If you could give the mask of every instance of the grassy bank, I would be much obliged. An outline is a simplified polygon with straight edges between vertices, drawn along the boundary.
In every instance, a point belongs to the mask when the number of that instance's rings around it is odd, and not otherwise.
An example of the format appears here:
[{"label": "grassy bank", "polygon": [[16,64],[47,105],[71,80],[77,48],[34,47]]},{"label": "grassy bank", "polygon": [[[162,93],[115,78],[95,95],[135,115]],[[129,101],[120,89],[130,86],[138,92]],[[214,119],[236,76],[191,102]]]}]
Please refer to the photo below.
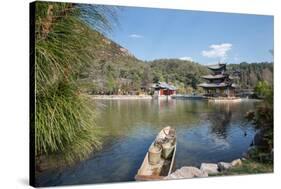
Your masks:
[{"label": "grassy bank", "polygon": [[234,175],[253,174],[266,173],[273,173],[273,164],[271,163],[263,163],[252,160],[247,159],[242,161],[242,165],[230,168],[230,169],[224,171],[217,174],[209,175],[212,176],[217,176]]}]

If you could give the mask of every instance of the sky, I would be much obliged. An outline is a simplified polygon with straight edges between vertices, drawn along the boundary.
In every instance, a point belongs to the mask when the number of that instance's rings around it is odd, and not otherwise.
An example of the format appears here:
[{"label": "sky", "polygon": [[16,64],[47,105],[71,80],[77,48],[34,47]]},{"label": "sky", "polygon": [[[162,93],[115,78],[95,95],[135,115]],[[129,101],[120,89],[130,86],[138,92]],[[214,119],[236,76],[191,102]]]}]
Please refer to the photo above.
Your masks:
[{"label": "sky", "polygon": [[144,60],[151,60],[165,58],[175,58],[194,61],[203,64],[217,63],[218,61],[230,63],[250,62],[265,62],[263,61],[273,62],[273,57],[268,51],[273,48],[273,16],[241,14],[221,13],[197,11],[162,9],[127,7],[122,7],[117,11],[118,23],[118,27],[114,27],[112,32],[109,37],[114,41],[126,48],[139,59]]}]

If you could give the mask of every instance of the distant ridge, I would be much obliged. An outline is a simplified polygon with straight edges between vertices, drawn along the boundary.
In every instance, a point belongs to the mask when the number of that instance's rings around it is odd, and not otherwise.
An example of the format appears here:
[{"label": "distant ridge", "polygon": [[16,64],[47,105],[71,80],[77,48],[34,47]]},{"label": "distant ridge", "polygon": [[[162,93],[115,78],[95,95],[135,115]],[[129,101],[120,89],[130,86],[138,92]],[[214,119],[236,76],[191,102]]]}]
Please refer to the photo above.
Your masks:
[{"label": "distant ridge", "polygon": [[[80,74],[81,88],[84,92],[92,94],[114,94],[118,93],[127,94],[134,93],[149,92],[152,83],[159,81],[163,81],[171,83],[178,88],[179,92],[184,93],[192,91],[199,91],[198,84],[204,80],[199,76],[211,74],[207,67],[212,65],[210,64],[202,64],[188,60],[183,60],[175,58],[159,59],[151,61],[143,61],[136,58],[129,50],[125,48],[96,31],[92,33],[96,43],[93,46],[93,52],[96,58],[85,71]],[[244,62],[240,64],[226,64],[227,70],[232,71],[240,70],[241,78],[239,85],[244,88],[254,88],[256,84],[259,80],[266,80],[268,83],[273,84],[273,63],[253,63],[249,64]]]}]

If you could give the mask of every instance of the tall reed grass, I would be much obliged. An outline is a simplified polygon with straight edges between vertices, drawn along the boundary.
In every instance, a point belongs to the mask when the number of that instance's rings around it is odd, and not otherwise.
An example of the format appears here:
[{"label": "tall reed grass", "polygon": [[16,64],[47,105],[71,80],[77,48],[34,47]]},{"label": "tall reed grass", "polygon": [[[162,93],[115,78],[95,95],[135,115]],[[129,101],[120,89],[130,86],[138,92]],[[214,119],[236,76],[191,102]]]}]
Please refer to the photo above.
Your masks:
[{"label": "tall reed grass", "polygon": [[85,158],[95,149],[99,148],[101,143],[99,130],[95,124],[96,114],[95,104],[81,93],[77,81],[78,74],[90,64],[95,58],[92,53],[95,49],[98,43],[95,37],[94,28],[105,31],[110,29],[110,19],[108,19],[108,10],[97,7],[88,5],[80,6],[69,3],[36,2],[36,10],[35,65],[36,114],[35,123],[35,145],[36,157],[60,157],[67,163],[71,163]]}]

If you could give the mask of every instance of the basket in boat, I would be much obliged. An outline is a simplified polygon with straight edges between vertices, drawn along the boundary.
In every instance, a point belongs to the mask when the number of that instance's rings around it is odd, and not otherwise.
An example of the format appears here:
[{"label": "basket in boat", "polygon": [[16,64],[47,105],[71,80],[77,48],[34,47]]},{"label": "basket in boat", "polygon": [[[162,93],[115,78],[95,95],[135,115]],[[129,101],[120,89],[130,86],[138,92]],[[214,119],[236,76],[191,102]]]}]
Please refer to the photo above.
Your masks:
[{"label": "basket in boat", "polygon": [[158,145],[152,145],[149,149],[148,156],[148,160],[151,165],[154,165],[159,163],[161,159],[162,149],[162,147]]}]

